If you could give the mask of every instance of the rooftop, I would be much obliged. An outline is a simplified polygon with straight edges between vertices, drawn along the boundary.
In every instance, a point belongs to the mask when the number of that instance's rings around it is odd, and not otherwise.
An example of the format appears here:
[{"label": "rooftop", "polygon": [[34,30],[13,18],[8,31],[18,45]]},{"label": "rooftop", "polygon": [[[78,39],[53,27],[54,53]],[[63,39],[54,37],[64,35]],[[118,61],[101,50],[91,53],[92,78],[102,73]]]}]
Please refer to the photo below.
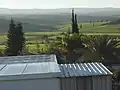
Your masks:
[{"label": "rooftop", "polygon": [[27,56],[12,56],[4,57],[0,57],[0,64],[11,64],[24,63],[31,63],[44,62],[53,62],[57,63],[56,56],[54,55],[29,55]]},{"label": "rooftop", "polygon": [[13,79],[11,80],[16,79],[29,79],[33,78],[31,79],[36,78],[45,78],[54,77],[58,77],[60,73],[60,70],[58,64],[57,64],[53,62],[43,62],[39,63],[29,63],[13,64],[1,64],[0,67],[0,80],[9,80]]},{"label": "rooftop", "polygon": [[83,63],[79,64],[60,64],[59,66],[61,73],[61,77],[72,77],[87,76],[92,76],[107,75],[111,75],[112,73],[101,63]]},{"label": "rooftop", "polygon": [[60,77],[75,77],[90,76],[107,75],[111,75],[112,73],[101,63],[90,63],[72,64],[58,64],[55,55],[33,55],[31,56],[20,56],[4,57],[0,57],[0,80],[4,80],[23,79],[45,78]]}]

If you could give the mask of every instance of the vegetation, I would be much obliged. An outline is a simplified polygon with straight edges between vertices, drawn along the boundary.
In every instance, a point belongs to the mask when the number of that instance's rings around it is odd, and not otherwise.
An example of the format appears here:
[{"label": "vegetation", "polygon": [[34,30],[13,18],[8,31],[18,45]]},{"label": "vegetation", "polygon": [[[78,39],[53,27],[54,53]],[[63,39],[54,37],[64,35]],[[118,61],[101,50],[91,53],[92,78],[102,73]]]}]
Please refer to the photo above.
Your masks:
[{"label": "vegetation", "polygon": [[[4,19],[0,19],[0,56],[5,56],[3,55],[10,56],[24,55],[45,54],[55,54],[59,63],[70,63],[91,62],[101,62],[111,67],[112,63],[116,62],[120,64],[120,20],[119,18],[104,16],[104,18],[99,16],[81,16],[80,18],[75,13],[73,8],[72,13],[72,24],[71,26],[70,19],[70,15],[66,14],[62,15],[40,15],[42,16],[36,15],[23,15],[23,17],[17,16],[19,17],[15,17],[15,21],[14,22],[11,18],[10,25],[8,21],[8,20]],[[120,71],[115,71],[117,70],[113,71],[114,75],[113,76],[113,82],[116,84],[120,84]],[[7,35],[6,32],[7,29],[6,25],[7,25],[9,24],[9,29]],[[19,20],[21,21],[22,19],[23,24],[20,23],[16,24]],[[23,32],[23,28],[25,32],[26,31],[25,33]]]},{"label": "vegetation", "polygon": [[[84,42],[91,53],[91,55],[94,54],[92,55],[97,56],[96,60],[102,60],[102,62],[109,62],[110,65],[110,60],[111,62],[117,60],[115,61],[119,60],[118,56],[119,56],[120,49],[119,44],[120,46],[120,41],[116,39],[118,38],[116,37],[114,37],[106,35],[88,35],[84,37]],[[93,60],[95,59],[94,57]]]},{"label": "vegetation", "polygon": [[8,38],[7,43],[6,47],[7,45],[6,51],[5,49],[5,54],[9,56],[13,56],[20,55],[22,53],[23,53],[24,46],[25,42],[24,34],[22,30],[23,27],[22,27],[21,23],[20,23],[16,25],[15,25],[13,20],[11,18],[11,22],[9,26],[8,37],[7,35]]},{"label": "vegetation", "polygon": [[77,20],[77,16],[78,15],[74,14],[74,8],[72,11],[72,33],[74,34],[75,33],[79,33],[79,30]]},{"label": "vegetation", "polygon": [[[74,12],[74,10],[72,10],[72,25],[68,22],[63,22],[55,25],[57,26],[50,28],[49,32],[45,30],[44,32],[27,32],[25,33],[26,43],[24,40],[24,33],[21,32],[21,37],[22,37],[23,44],[13,45],[13,43],[9,43],[9,41],[13,42],[13,40],[19,41],[18,38],[20,34],[20,33],[16,33],[16,30],[19,31],[21,26],[21,30],[22,32],[22,28],[21,24],[17,24],[19,25],[15,26],[14,25],[15,29],[14,31],[12,27],[12,29],[17,37],[15,39],[15,35],[14,37],[10,34],[8,32],[8,40],[7,38],[4,33],[1,33],[0,41],[2,51],[3,49],[3,52],[5,47],[4,45],[6,44],[5,40],[7,39],[7,47],[9,47],[13,50],[12,48],[16,46],[16,45],[20,47],[16,47],[16,51],[13,51],[17,53],[16,55],[20,55],[18,53],[18,48],[19,48],[21,53],[25,44],[28,52],[35,54],[49,53],[53,53],[59,55],[60,57],[58,58],[65,57],[66,57],[68,61],[66,61],[66,63],[81,62],[83,62],[78,60],[80,60],[82,56],[89,57],[85,60],[91,59],[95,61],[102,60],[113,60],[111,59],[119,60],[118,55],[119,57],[119,35],[120,29],[119,31],[120,25],[118,24],[110,24],[108,23],[112,23],[107,20],[89,20],[86,22],[79,22],[79,16],[77,19],[77,15]],[[29,23],[39,25],[38,21],[33,21],[33,23],[31,22]],[[7,53],[7,50],[11,52],[9,49],[10,48],[7,48],[6,51]],[[24,19],[23,21],[23,25],[25,23]],[[18,20],[16,17],[16,21]],[[110,32],[114,32],[114,34],[112,33]],[[26,28],[23,29],[26,30]],[[32,16],[31,17],[33,20]],[[117,22],[119,21],[118,19]],[[45,24],[40,24],[43,25]],[[107,36],[105,35],[108,34]],[[111,57],[108,56],[110,55]],[[72,35],[71,33],[72,31]],[[21,50],[20,48],[21,46]],[[114,56],[113,54],[114,52]]]}]

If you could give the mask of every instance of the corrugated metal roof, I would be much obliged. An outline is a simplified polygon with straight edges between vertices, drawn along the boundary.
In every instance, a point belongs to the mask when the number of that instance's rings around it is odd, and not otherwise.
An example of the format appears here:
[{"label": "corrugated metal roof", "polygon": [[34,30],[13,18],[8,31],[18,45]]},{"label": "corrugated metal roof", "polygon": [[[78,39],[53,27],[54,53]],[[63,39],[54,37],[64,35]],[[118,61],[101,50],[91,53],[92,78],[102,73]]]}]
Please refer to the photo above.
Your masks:
[{"label": "corrugated metal roof", "polygon": [[59,66],[61,73],[61,77],[72,77],[77,76],[75,77],[80,76],[87,76],[102,75],[111,75],[112,73],[101,63],[83,63],[79,64],[60,64]]},{"label": "corrugated metal roof", "polygon": [[4,57],[0,57],[0,64],[10,64],[23,63],[29,63],[42,62],[56,62],[57,64],[56,56],[54,55],[29,55],[27,56],[12,56]]},{"label": "corrugated metal roof", "polygon": [[103,75],[111,75],[112,73],[101,63],[89,63],[73,64],[57,64],[57,61],[55,55],[34,55],[30,56],[22,56],[6,57],[1,57],[0,59],[0,63],[3,63],[1,64],[0,65],[0,80],[5,80],[22,79],[29,79],[44,78],[61,77],[71,77],[86,76]]}]

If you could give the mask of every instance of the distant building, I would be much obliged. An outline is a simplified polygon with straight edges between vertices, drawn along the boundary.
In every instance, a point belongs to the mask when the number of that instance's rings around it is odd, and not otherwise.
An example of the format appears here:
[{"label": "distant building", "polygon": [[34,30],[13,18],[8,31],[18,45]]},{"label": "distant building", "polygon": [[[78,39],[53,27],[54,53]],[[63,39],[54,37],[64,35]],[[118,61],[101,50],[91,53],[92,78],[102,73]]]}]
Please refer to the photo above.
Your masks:
[{"label": "distant building", "polygon": [[89,63],[71,64],[59,64],[58,65],[57,60],[55,55],[33,55],[31,56],[20,56],[4,57],[0,57],[0,89],[3,90],[112,90],[112,73],[101,63]]}]

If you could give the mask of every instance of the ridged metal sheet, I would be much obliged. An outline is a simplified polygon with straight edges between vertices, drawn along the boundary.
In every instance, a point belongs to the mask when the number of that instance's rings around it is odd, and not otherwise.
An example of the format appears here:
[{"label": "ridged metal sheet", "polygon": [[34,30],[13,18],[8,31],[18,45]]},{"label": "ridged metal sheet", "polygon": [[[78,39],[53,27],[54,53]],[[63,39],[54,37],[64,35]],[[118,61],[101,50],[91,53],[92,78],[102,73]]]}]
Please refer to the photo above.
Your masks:
[{"label": "ridged metal sheet", "polygon": [[56,62],[57,64],[56,56],[54,55],[29,55],[27,56],[12,56],[4,57],[0,57],[0,64],[11,64],[24,63],[32,63],[39,62],[37,63],[42,62]]},{"label": "ridged metal sheet", "polygon": [[59,65],[61,73],[61,77],[73,77],[76,76],[74,77],[83,76],[87,76],[102,75],[111,75],[112,73],[101,63],[83,63],[79,64],[61,64]]}]

